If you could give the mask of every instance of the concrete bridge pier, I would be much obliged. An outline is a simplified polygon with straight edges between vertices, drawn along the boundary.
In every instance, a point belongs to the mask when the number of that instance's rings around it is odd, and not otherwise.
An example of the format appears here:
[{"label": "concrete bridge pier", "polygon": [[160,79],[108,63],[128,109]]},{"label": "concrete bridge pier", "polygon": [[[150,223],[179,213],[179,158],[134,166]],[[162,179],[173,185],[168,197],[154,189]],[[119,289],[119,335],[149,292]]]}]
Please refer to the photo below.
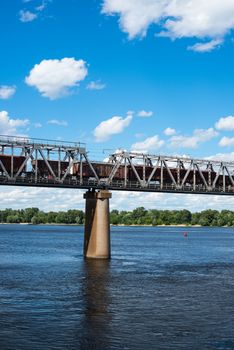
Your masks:
[{"label": "concrete bridge pier", "polygon": [[86,200],[85,213],[86,216],[85,221],[84,246],[84,257],[88,258],[105,259],[110,259],[111,254],[110,247],[110,229],[109,206],[109,200],[112,195],[108,190],[101,190],[97,192],[93,191],[87,191],[84,195],[84,199]]}]

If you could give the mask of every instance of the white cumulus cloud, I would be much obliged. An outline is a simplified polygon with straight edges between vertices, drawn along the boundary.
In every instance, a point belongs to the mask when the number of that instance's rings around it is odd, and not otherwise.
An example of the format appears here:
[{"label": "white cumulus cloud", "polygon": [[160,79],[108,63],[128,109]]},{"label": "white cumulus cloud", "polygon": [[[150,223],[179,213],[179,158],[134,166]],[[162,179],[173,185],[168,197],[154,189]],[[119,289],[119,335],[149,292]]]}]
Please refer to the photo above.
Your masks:
[{"label": "white cumulus cloud", "polygon": [[19,13],[19,17],[20,21],[25,23],[27,22],[31,22],[35,20],[38,16],[36,13],[31,12],[27,10],[26,11],[22,10]]},{"label": "white cumulus cloud", "polygon": [[53,120],[49,120],[47,123],[49,124],[61,126],[68,126],[68,125],[67,121],[63,120],[51,119]]},{"label": "white cumulus cloud", "polygon": [[3,85],[1,86],[0,87],[0,99],[8,99],[14,95],[16,91],[16,87],[15,86],[11,86]]},{"label": "white cumulus cloud", "polygon": [[120,116],[114,116],[111,118],[107,120],[101,122],[95,129],[93,133],[97,142],[107,141],[112,135],[118,134],[124,131],[124,130],[130,123],[132,119],[132,114],[128,113],[127,114],[126,118],[124,118]]},{"label": "white cumulus cloud", "polygon": [[[102,10],[103,13],[109,15],[118,15],[120,19],[119,22],[121,30],[128,34],[130,39],[139,36],[144,37],[151,25],[155,25],[155,28],[159,28],[158,35],[172,38],[173,39],[186,37],[204,39],[211,39],[207,44],[207,49],[211,50],[220,44],[222,40],[234,27],[234,0],[226,0],[222,1],[218,0],[153,0],[104,0]],[[201,44],[196,48],[202,50]],[[220,40],[220,43],[213,41],[211,40]],[[205,47],[203,43],[203,52]]]},{"label": "white cumulus cloud", "polygon": [[176,130],[173,128],[168,127],[168,129],[167,127],[164,131],[164,134],[167,136],[171,136],[176,134]]},{"label": "white cumulus cloud", "polygon": [[[110,208],[120,210],[132,210],[137,207],[139,203],[147,209],[178,209],[191,208],[192,212],[208,209],[214,209],[219,210],[228,209],[233,210],[233,198],[230,196],[212,196],[212,201],[203,200],[207,198],[203,195],[187,194],[180,194],[152,193],[131,192],[119,191],[117,192],[113,191],[110,203]],[[44,211],[51,211],[51,207],[55,211],[73,209],[85,210],[85,202],[83,198],[84,191],[82,190],[56,189],[42,188],[18,187],[2,186],[0,194],[0,209],[10,208],[18,209],[37,206]]]},{"label": "white cumulus cloud", "polygon": [[107,86],[99,81],[92,81],[87,85],[87,89],[90,90],[101,90],[105,88]]},{"label": "white cumulus cloud", "polygon": [[233,131],[234,129],[234,116],[227,116],[229,117],[224,117],[220,118],[218,122],[215,125],[215,127],[219,130]]},{"label": "white cumulus cloud", "polygon": [[218,153],[209,157],[206,157],[206,159],[209,159],[219,161],[230,162],[234,162],[234,152],[229,152],[231,153]]},{"label": "white cumulus cloud", "polygon": [[24,128],[28,126],[29,124],[29,120],[27,119],[11,119],[7,111],[0,111],[0,135],[18,136],[23,135],[24,131]]},{"label": "white cumulus cloud", "polygon": [[30,86],[34,87],[43,95],[41,96],[47,97],[53,100],[68,94],[71,92],[71,88],[77,87],[82,80],[84,80],[88,73],[85,61],[81,59],[76,61],[74,58],[63,58],[62,60],[54,59],[44,60],[34,66],[27,77],[25,78],[25,82]]},{"label": "white cumulus cloud", "polygon": [[198,147],[201,144],[206,142],[210,140],[218,135],[218,132],[213,129],[214,128],[211,128],[207,129],[195,129],[192,135],[191,136],[187,136],[181,135],[172,136],[170,140],[170,147],[175,148],[190,148],[194,149]]},{"label": "white cumulus cloud", "polygon": [[219,39],[216,39],[206,42],[197,43],[192,46],[189,46],[188,49],[189,50],[202,53],[203,52],[209,52],[220,46],[223,42],[223,40]]},{"label": "white cumulus cloud", "polygon": [[234,147],[234,137],[230,137],[232,138],[228,137],[224,136],[224,138],[223,136],[219,142],[219,146],[224,147]]},{"label": "white cumulus cloud", "polygon": [[165,142],[163,141],[165,140],[161,140],[158,135],[154,135],[154,136],[146,138],[144,141],[134,143],[131,147],[132,150],[135,151],[139,152],[146,153],[150,151],[157,150],[163,146]]},{"label": "white cumulus cloud", "polygon": [[153,113],[152,111],[148,111],[142,110],[138,112],[137,115],[137,116],[142,117],[150,117],[154,114]]}]

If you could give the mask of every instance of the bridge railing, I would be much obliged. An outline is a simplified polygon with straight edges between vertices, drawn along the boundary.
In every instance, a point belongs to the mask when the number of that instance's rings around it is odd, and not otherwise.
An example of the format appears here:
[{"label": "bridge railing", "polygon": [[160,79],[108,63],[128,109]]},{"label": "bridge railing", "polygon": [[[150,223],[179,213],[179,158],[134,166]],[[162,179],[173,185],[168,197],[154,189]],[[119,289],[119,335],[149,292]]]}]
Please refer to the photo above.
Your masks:
[{"label": "bridge railing", "polygon": [[16,136],[4,135],[0,135],[0,146],[6,147],[10,147],[13,145],[14,148],[19,147],[26,147],[39,145],[39,146],[47,148],[70,148],[86,148],[86,144],[85,143],[77,142],[73,142],[61,140],[54,140],[39,138],[32,138],[25,136]]},{"label": "bridge railing", "polygon": [[[109,184],[92,180],[84,179],[86,180],[81,181],[77,178],[70,177],[65,179],[62,183],[58,180],[51,178],[47,178],[39,177],[36,182],[34,176],[26,176],[18,177],[14,179],[8,179],[4,176],[0,176],[0,184],[3,185],[35,186],[58,187],[81,188],[89,189],[100,188],[100,189],[104,188],[109,189],[116,190],[143,191],[138,181],[130,181],[126,184],[124,181],[118,180],[114,180]],[[175,185],[171,184],[165,184],[162,186],[159,184],[152,184],[144,188],[144,192],[156,192],[193,193],[230,194],[234,194],[234,187],[226,186],[225,188],[222,186],[218,186],[213,189],[207,190],[206,186],[200,185],[196,185],[195,187],[186,185],[178,189]]]},{"label": "bridge railing", "polygon": [[105,162],[90,161],[85,148],[81,147],[82,143],[73,143],[49,140],[34,139],[6,136],[0,136],[0,184],[20,184],[26,186],[45,186],[91,188],[109,188],[117,190],[182,192],[191,193],[225,193],[230,194],[234,193],[234,162],[227,162],[179,157],[173,156],[149,155],[123,151],[110,155],[109,160]]}]

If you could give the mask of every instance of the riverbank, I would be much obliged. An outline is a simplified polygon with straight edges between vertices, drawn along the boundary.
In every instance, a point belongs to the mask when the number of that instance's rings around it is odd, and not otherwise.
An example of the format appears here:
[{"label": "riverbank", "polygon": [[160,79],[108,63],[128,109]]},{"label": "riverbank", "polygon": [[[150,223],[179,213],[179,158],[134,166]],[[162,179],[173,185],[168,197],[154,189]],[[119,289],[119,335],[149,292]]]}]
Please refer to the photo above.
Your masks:
[{"label": "riverbank", "polygon": [[[210,209],[193,213],[186,209],[182,210],[170,210],[146,209],[143,207],[139,207],[131,211],[110,210],[110,223],[114,226],[139,226],[144,227],[151,226],[168,227],[166,226],[185,227],[201,226],[222,227],[234,227],[234,211],[224,210],[219,211]],[[84,224],[85,220],[85,214],[82,210],[72,209],[65,211],[53,212],[55,211],[44,212],[36,208],[28,208],[24,209],[8,209],[0,210],[0,221],[4,223],[40,224],[59,225],[65,225],[67,224],[76,226]]]},{"label": "riverbank", "polygon": [[[110,224],[111,227],[182,227],[186,228],[193,227],[218,227],[223,228],[227,227],[234,228],[234,226],[226,226],[228,225],[222,226],[211,226],[193,225],[180,224],[176,225],[168,225],[164,224],[160,225],[148,225],[144,224],[140,225],[135,224],[129,225],[120,224],[116,225],[114,224]],[[0,223],[0,225],[17,225],[26,226],[24,225],[31,226],[73,226],[77,227],[84,226],[83,224],[76,224],[56,223],[42,223],[38,224],[26,223]]]}]

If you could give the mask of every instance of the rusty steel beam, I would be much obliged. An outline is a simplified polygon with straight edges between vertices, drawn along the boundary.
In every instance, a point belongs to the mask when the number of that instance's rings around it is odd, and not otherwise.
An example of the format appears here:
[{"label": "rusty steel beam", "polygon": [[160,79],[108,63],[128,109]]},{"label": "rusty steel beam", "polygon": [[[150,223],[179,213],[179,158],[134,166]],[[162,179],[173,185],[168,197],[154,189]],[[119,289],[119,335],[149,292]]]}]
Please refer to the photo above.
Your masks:
[{"label": "rusty steel beam", "polygon": [[104,162],[90,160],[83,144],[78,143],[62,142],[22,138],[18,137],[0,136],[0,185],[8,185],[79,188],[101,188],[118,190],[183,193],[225,194],[234,195],[234,162],[229,162],[201,159],[195,159],[173,156],[152,155],[121,151],[110,155],[108,161]]}]

